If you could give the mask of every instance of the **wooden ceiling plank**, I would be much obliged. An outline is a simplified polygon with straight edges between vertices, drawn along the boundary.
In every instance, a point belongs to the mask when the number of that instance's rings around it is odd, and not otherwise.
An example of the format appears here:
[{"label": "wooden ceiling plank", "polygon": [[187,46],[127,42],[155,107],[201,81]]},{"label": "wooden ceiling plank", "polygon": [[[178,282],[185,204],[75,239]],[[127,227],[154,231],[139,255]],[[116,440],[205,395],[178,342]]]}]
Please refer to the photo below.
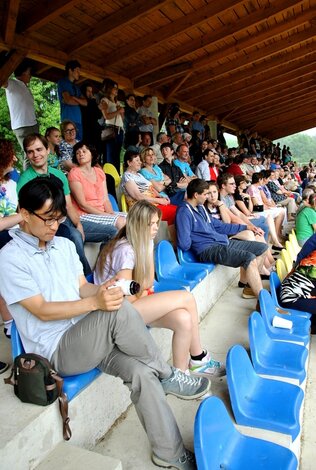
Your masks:
[{"label": "wooden ceiling plank", "polygon": [[200,8],[188,15],[182,17],[165,26],[129,43],[113,51],[105,58],[105,62],[110,66],[116,63],[129,58],[138,53],[143,53],[148,49],[155,47],[160,43],[169,39],[192,28],[196,28],[200,24],[207,21],[211,17],[220,14],[238,4],[243,2],[239,0],[214,0],[210,3]]},{"label": "wooden ceiling plank", "polygon": [[19,11],[20,5],[20,0],[8,0],[6,5],[6,9],[5,14],[3,20],[3,36],[4,40],[8,45],[12,45],[14,38],[16,27],[17,19]]},{"label": "wooden ceiling plank", "polygon": [[[277,116],[282,116],[286,113],[291,112],[295,107],[299,108],[306,105],[308,106],[311,103],[315,102],[316,98],[316,88],[309,93],[305,95],[303,100],[302,96],[298,96],[292,99],[286,99],[277,106],[273,107],[269,107],[259,110],[255,113],[251,117],[245,113],[244,117],[235,120],[240,123],[246,128],[251,127],[255,123],[259,123],[267,120]],[[258,115],[260,119],[258,122]]]},{"label": "wooden ceiling plank", "polygon": [[9,58],[1,68],[0,71],[0,86],[2,86],[6,82],[9,77],[24,58],[27,54],[24,52],[19,51],[15,50],[11,54]]},{"label": "wooden ceiling plank", "polygon": [[[278,1],[276,5],[271,5],[267,7],[261,8],[257,11],[229,24],[224,26],[217,30],[181,45],[177,50],[171,48],[170,52],[165,53],[163,59],[165,65],[169,64],[181,59],[195,51],[203,50],[206,46],[210,44],[214,45],[218,42],[222,42],[227,39],[234,38],[235,34],[245,31],[251,26],[255,26],[279,13],[286,11],[297,4],[301,4],[301,1],[289,0]],[[151,61],[143,69],[131,68],[130,73],[130,77],[138,77],[150,71],[153,72],[161,67],[161,57]],[[316,9],[311,7],[308,14],[301,19],[303,23],[315,15]],[[215,59],[213,59],[213,54],[210,54],[210,60],[217,60],[224,56],[224,51],[219,57],[216,53]],[[291,20],[287,21],[291,24]]]},{"label": "wooden ceiling plank", "polygon": [[157,75],[157,73],[151,74],[144,76],[137,80],[134,80],[134,85],[135,89],[145,86],[152,85],[158,83],[162,81],[167,80],[167,82],[172,81],[174,77],[178,76],[190,71],[192,64],[188,62],[178,64],[169,66],[161,69]]},{"label": "wooden ceiling plank", "polygon": [[[236,74],[239,80],[240,80],[250,74],[253,76],[264,71],[269,69],[271,70],[283,63],[287,63],[316,50],[316,42],[312,43],[306,43],[301,47],[291,51],[289,56],[284,54],[280,56],[275,55],[283,51],[283,49],[279,52],[277,41],[261,50],[257,50],[250,54],[233,62],[214,68],[210,71],[202,72],[197,74],[197,78],[193,80],[181,90],[187,92],[197,87],[200,88],[202,83],[204,87],[205,85],[212,80],[220,81],[223,80],[223,76],[231,73],[228,78],[232,82],[234,79],[234,74]],[[311,33],[314,36],[315,31],[310,33],[299,35],[303,42],[307,39]],[[286,53],[286,41],[282,39],[282,45]],[[257,65],[256,62],[262,59],[266,59]],[[251,69],[245,68],[250,65],[254,65]],[[244,70],[240,71],[242,67]]]},{"label": "wooden ceiling plank", "polygon": [[[296,68],[300,68],[310,63],[315,61],[316,57],[315,52],[307,52],[305,48],[301,48],[299,51],[292,55],[293,58],[289,61],[286,57],[278,62],[274,59],[273,64],[263,64],[253,69],[255,70],[249,70],[236,74],[236,77],[232,76],[217,81],[215,80],[208,84],[202,81],[198,90],[192,91],[192,98],[188,98],[189,103],[195,99],[204,99],[205,95],[209,95],[210,100],[214,99],[217,102],[219,98],[223,102],[225,101],[224,97],[227,96],[229,100],[233,101],[232,94],[234,92],[234,98],[238,99],[238,93],[245,88],[245,86],[255,87],[264,82],[269,80],[276,81],[277,71],[274,71],[274,74],[271,78],[271,71],[277,67],[283,68],[280,71],[280,76],[284,77],[285,72],[293,72]],[[214,92],[212,95],[208,90],[208,88],[212,88]],[[261,77],[253,78],[258,74],[262,74]],[[299,58],[300,63],[296,63]],[[308,53],[308,58],[305,57]]]},{"label": "wooden ceiling plank", "polygon": [[157,9],[170,2],[170,0],[136,0],[125,7],[106,17],[91,28],[83,32],[64,45],[63,50],[69,53],[75,54],[81,49],[89,46],[98,40],[105,37],[106,35],[113,34],[118,28],[122,28],[130,23],[135,21],[142,16],[146,14],[148,15]]},{"label": "wooden ceiling plank", "polygon": [[172,86],[169,89],[166,95],[165,96],[166,100],[168,100],[173,97],[173,96],[182,85],[186,81],[191,77],[192,73],[193,72],[190,72],[187,74],[179,80]]},{"label": "wooden ceiling plank", "polygon": [[285,129],[283,125],[281,128],[275,128],[271,131],[269,133],[269,139],[273,141],[277,140],[290,135],[307,130],[316,126],[316,116],[314,116],[306,120],[302,120],[298,123],[297,123],[292,127],[288,127],[288,125]]},{"label": "wooden ceiling plank", "polygon": [[314,115],[316,118],[316,112],[314,105],[311,109],[304,107],[301,109],[297,109],[292,113],[286,116],[280,116],[275,118],[269,119],[265,121],[260,123],[259,120],[256,124],[256,128],[258,128],[258,132],[265,132],[274,128],[274,126],[282,126],[282,125],[286,126],[297,121],[302,117],[304,118],[308,118],[308,116]]},{"label": "wooden ceiling plank", "polygon": [[36,5],[27,12],[18,20],[17,31],[18,33],[22,33],[34,31],[49,23],[55,19],[62,14],[70,10],[77,4],[78,4],[78,0],[42,0],[39,8],[39,5]]}]

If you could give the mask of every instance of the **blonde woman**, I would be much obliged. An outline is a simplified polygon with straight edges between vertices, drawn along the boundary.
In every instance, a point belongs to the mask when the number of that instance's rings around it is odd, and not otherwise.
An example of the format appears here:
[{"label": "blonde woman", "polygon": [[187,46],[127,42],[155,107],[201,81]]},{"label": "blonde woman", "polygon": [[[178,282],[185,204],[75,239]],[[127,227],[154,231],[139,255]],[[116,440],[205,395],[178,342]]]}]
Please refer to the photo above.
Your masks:
[{"label": "blonde woman", "polygon": [[141,150],[140,156],[143,166],[139,171],[140,174],[144,176],[147,180],[151,182],[154,188],[159,194],[162,198],[163,197],[169,201],[169,199],[165,191],[166,187],[171,183],[171,179],[166,175],[164,175],[160,167],[156,163],[157,160],[155,150],[151,147]]},{"label": "blonde woman", "polygon": [[216,376],[221,376],[225,374],[225,367],[218,361],[211,359],[210,353],[202,349],[199,336],[197,307],[193,295],[186,291],[173,291],[158,293],[153,293],[154,272],[153,241],[157,233],[161,216],[161,210],[147,201],[138,201],[130,210],[127,217],[126,226],[120,230],[116,237],[104,247],[99,257],[94,275],[95,283],[100,284],[111,278],[124,279],[137,281],[140,285],[140,292],[134,296],[128,296],[127,300],[131,302],[142,317],[145,323],[152,327],[167,328],[174,332],[172,341],[173,359],[174,366],[180,370],[201,375]]}]

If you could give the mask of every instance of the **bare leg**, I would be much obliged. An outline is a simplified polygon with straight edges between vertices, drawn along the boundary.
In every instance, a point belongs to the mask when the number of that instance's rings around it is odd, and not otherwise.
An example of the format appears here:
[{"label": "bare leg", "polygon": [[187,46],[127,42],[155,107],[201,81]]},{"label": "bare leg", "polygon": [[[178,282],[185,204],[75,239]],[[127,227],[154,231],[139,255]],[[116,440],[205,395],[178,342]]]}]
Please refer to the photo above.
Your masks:
[{"label": "bare leg", "polygon": [[188,367],[188,356],[189,352],[194,356],[202,353],[202,349],[199,334],[198,317],[196,305],[194,297],[190,293],[183,291],[170,291],[155,294],[152,296],[143,297],[135,301],[133,305],[142,317],[145,323],[153,327],[157,327],[170,329],[174,331],[172,348],[173,350],[173,360],[174,366],[185,371]]},{"label": "bare leg", "polygon": [[274,221],[270,214],[266,217],[266,221],[268,225],[269,229],[269,231],[273,244],[281,248],[284,248],[278,239],[278,238]]},{"label": "bare leg", "polygon": [[7,307],[7,305],[3,298],[0,295],[0,314],[3,320],[4,321],[8,321],[12,320],[12,317]]},{"label": "bare leg", "polygon": [[260,259],[258,259],[262,257],[258,257],[257,259],[252,261],[249,265],[246,271],[246,275],[248,283],[257,298],[258,296],[260,291],[263,288],[259,272],[258,267],[261,263]]}]

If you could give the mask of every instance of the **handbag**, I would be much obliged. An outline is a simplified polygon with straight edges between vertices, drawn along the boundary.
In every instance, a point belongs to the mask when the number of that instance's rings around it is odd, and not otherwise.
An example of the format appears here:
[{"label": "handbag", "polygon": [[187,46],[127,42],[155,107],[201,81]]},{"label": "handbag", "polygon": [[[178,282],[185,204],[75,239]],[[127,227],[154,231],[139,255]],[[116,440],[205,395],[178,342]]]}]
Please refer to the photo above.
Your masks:
[{"label": "handbag", "polygon": [[15,358],[10,377],[3,380],[7,384],[13,385],[15,394],[22,402],[35,404],[37,405],[46,406],[52,403],[58,398],[59,402],[59,408],[63,423],[63,436],[65,440],[70,440],[72,432],[69,425],[68,408],[68,401],[66,395],[62,392],[63,380],[53,369],[49,361],[45,358],[39,355],[31,353],[23,353]]},{"label": "handbag", "polygon": [[116,138],[118,134],[118,127],[114,125],[106,125],[104,129],[102,129],[101,134],[101,140],[104,141],[112,140]]}]

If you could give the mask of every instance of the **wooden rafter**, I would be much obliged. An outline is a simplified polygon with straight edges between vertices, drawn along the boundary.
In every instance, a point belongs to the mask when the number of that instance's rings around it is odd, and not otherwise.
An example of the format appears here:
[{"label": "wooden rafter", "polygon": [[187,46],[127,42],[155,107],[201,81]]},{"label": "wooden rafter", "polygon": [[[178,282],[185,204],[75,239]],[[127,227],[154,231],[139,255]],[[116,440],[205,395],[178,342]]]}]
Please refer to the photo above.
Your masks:
[{"label": "wooden rafter", "polygon": [[78,0],[42,0],[39,9],[38,5],[33,7],[20,18],[18,22],[17,29],[17,33],[22,33],[34,31],[38,29],[47,24],[62,14],[70,10],[77,4],[78,4]]},{"label": "wooden rafter", "polygon": [[165,97],[166,100],[169,100],[185,82],[186,81],[191,77],[192,73],[193,72],[189,72],[183,77],[176,81],[173,85],[174,86],[169,87],[169,89]]},{"label": "wooden rafter", "polygon": [[269,131],[269,139],[274,140],[276,140],[286,136],[312,128],[316,126],[316,116],[309,116],[308,119],[301,119],[298,123],[297,121],[293,124],[285,126],[277,127],[276,126],[273,130]]},{"label": "wooden rafter", "polygon": [[156,84],[165,81],[170,82],[176,77],[190,71],[191,67],[191,62],[186,62],[162,68],[158,73],[151,74],[144,76],[139,79],[134,81],[134,86],[136,89],[140,87]]},{"label": "wooden rafter", "polygon": [[63,50],[72,54],[76,53],[81,49],[90,46],[96,41],[100,39],[115,33],[116,29],[123,28],[128,24],[135,21],[143,15],[151,13],[172,0],[136,0],[125,7],[108,16],[98,23],[98,24],[76,36],[66,44],[63,46]]},{"label": "wooden rafter", "polygon": [[0,86],[1,86],[6,82],[8,78],[20,63],[26,55],[27,54],[20,51],[12,51],[11,55],[10,56],[3,66],[1,67],[0,72]]},{"label": "wooden rafter", "polygon": [[148,49],[156,46],[162,42],[168,40],[173,37],[190,29],[197,26],[202,23],[207,21],[211,17],[221,13],[243,2],[239,0],[213,0],[212,2],[187,15],[183,16],[177,20],[150,33],[145,36],[111,52],[105,60],[109,66],[121,61],[122,58],[127,59],[136,54],[141,52],[142,53]]},{"label": "wooden rafter", "polygon": [[3,37],[5,42],[10,46],[13,42],[14,36],[16,28],[16,24],[20,5],[20,0],[7,0],[5,16],[3,20]]},{"label": "wooden rafter", "polygon": [[[298,3],[303,3],[295,0],[283,0],[275,5],[271,5],[266,8],[262,8],[255,12],[249,14],[243,18],[239,18],[236,22],[224,26],[216,31],[202,35],[202,37],[188,41],[188,43],[183,44],[177,49],[171,49],[169,53],[164,54],[164,64],[167,65],[185,57],[187,55],[202,50],[209,44],[215,45],[216,43],[225,41],[233,38],[235,34],[239,34],[245,31],[250,27],[259,25],[260,23],[265,22],[274,15],[281,13],[290,9]],[[161,67],[161,60],[159,58],[150,61],[146,68],[137,67],[130,69],[130,76],[139,77],[146,73],[155,71]],[[210,61],[221,58],[236,52],[230,48],[222,50],[222,54],[219,52],[209,54]],[[305,15],[297,15],[303,19],[298,19],[300,25],[316,14],[316,8],[308,10]],[[245,45],[242,47],[250,47],[253,43],[253,37],[247,37],[244,42],[250,46]],[[271,35],[279,34],[283,32],[284,24],[282,23],[274,28],[276,32],[280,26],[280,32]],[[193,63],[197,69],[204,65],[201,59]],[[263,33],[258,33],[259,37],[262,34],[262,41],[268,38]],[[234,47],[238,50],[239,46],[239,41]],[[291,29],[291,18],[289,21],[289,29]]]}]

